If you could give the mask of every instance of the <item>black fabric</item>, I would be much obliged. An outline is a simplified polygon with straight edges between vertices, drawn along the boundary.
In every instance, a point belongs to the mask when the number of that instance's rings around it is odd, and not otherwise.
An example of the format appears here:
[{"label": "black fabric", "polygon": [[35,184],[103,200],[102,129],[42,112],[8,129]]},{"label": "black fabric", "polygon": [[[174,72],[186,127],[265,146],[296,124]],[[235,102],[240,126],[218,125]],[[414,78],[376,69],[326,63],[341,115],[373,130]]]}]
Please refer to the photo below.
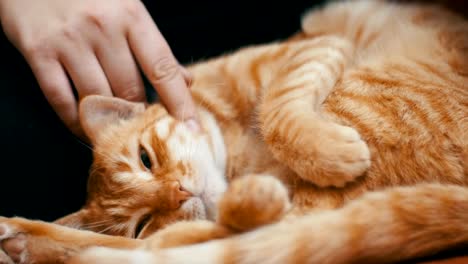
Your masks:
[{"label": "black fabric", "polygon": [[[19,216],[50,221],[76,210],[84,203],[87,176],[92,157],[89,149],[74,138],[62,124],[46,102],[29,67],[18,52],[2,34],[0,38],[0,137],[2,156],[0,163],[0,216]],[[252,1],[248,2],[202,1],[149,1],[143,1],[169,43],[175,55],[182,64],[213,56],[236,49],[244,45],[271,41],[287,37],[299,29],[300,15],[319,1]]]}]

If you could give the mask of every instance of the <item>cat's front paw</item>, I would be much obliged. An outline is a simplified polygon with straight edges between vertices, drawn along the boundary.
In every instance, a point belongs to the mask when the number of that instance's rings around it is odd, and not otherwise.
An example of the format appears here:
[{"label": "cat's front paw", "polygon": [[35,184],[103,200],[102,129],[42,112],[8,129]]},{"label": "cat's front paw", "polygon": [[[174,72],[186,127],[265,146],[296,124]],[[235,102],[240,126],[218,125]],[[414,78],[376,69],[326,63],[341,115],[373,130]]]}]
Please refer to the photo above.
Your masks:
[{"label": "cat's front paw", "polygon": [[2,251],[4,255],[8,256],[10,263],[29,263],[28,259],[28,255],[26,245],[26,235],[22,231],[20,227],[15,223],[14,219],[0,218],[0,243]]},{"label": "cat's front paw", "polygon": [[218,220],[219,224],[233,229],[237,231],[245,231],[280,220],[291,207],[286,187],[277,179],[271,176],[261,175],[248,175],[233,181],[224,195],[221,199],[219,205],[219,215]]},{"label": "cat's front paw", "polygon": [[295,169],[299,174],[308,179],[313,179],[312,182],[321,187],[327,187],[331,186],[338,187],[342,187],[349,182],[364,174],[371,165],[371,158],[369,149],[367,145],[361,138],[359,133],[353,128],[328,122],[320,126],[319,130],[312,134],[314,138],[309,140],[305,140],[304,148],[311,147],[314,152],[310,159],[301,160],[297,158],[297,163]]},{"label": "cat's front paw", "polygon": [[371,155],[367,144],[361,138],[359,133],[353,128],[332,123],[331,123],[327,129],[324,129],[322,134],[323,140],[318,143],[319,154],[318,157],[318,163],[323,171],[325,177],[323,177],[322,186],[330,185],[338,187],[344,186],[345,184],[354,180],[358,177],[363,175],[371,165]]},{"label": "cat's front paw", "polygon": [[[20,218],[6,218],[0,217],[0,246],[3,253],[9,257],[11,263],[20,264],[33,263],[37,264],[46,263],[63,263],[68,255],[60,245],[49,240],[46,236],[47,230],[38,222]],[[10,262],[2,262],[0,257],[0,264],[8,263]]]},{"label": "cat's front paw", "polygon": [[277,159],[285,163],[303,179],[315,184],[320,187],[342,187],[365,173],[371,164],[371,158],[369,149],[367,145],[361,138],[359,133],[353,128],[336,124],[337,123],[316,120],[311,126],[305,126],[294,140],[290,139],[278,139],[271,142],[270,145],[273,153]]}]

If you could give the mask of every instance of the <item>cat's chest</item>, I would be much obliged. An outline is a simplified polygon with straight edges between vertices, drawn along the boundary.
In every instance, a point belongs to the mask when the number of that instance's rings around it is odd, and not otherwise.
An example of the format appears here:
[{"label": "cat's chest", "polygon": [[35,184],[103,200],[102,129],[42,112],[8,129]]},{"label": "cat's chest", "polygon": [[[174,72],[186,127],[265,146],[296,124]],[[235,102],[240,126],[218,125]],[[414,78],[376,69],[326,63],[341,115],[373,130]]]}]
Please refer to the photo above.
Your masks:
[{"label": "cat's chest", "polygon": [[250,128],[244,127],[238,123],[233,122],[228,124],[224,124],[222,128],[227,154],[226,176],[229,181],[237,177],[249,174],[264,173],[280,165],[273,157],[266,145],[256,131]]}]

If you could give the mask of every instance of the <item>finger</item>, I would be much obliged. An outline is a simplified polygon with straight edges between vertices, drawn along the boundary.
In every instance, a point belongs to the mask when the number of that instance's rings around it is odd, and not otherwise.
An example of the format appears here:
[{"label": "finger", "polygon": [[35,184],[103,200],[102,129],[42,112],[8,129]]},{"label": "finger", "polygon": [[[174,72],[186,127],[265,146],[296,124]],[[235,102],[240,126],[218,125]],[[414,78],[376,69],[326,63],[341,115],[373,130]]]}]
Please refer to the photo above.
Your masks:
[{"label": "finger", "polygon": [[77,103],[70,84],[65,72],[61,64],[57,60],[47,59],[37,60],[35,59],[30,61],[31,68],[35,76],[44,95],[51,106],[66,126],[77,136],[83,139],[85,138],[79,122],[78,115]]},{"label": "finger", "polygon": [[90,48],[78,48],[75,46],[62,48],[63,53],[61,53],[59,58],[70,76],[76,89],[80,99],[88,95],[95,94],[106,96],[113,96],[111,88],[101,66],[92,49]]},{"label": "finger", "polygon": [[109,82],[114,95],[127,100],[139,102],[146,101],[146,97],[143,82],[139,70],[128,46],[126,39],[120,35],[115,37],[108,43],[100,43],[96,49],[96,53],[99,61]]},{"label": "finger", "polygon": [[167,108],[170,114],[181,120],[197,119],[196,115],[195,106],[182,74],[178,63],[165,40],[160,33],[151,17],[142,6],[144,11],[140,18],[130,25],[128,35],[130,46],[148,79],[156,90],[160,98]]},{"label": "finger", "polygon": [[185,67],[181,66],[180,65],[180,69],[183,76],[185,82],[188,88],[191,88],[191,85],[193,81],[193,77],[192,75]]}]

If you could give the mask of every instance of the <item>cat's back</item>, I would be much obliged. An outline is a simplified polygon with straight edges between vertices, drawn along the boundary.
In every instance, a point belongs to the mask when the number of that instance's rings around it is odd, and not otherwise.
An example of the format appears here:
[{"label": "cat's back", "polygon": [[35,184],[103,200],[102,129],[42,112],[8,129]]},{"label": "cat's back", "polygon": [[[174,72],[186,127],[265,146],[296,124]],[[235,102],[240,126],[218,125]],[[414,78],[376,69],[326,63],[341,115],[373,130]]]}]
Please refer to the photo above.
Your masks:
[{"label": "cat's back", "polygon": [[[412,183],[426,180],[434,180],[467,184],[468,164],[468,64],[468,22],[446,11],[431,7],[414,6],[402,8],[393,6],[385,10],[384,21],[377,27],[373,19],[361,22],[361,34],[374,37],[364,45],[352,37],[355,33],[348,35],[358,47],[355,59],[323,106],[325,112],[333,119],[356,128],[370,146],[372,157],[372,166],[368,173],[370,185]],[[372,177],[384,173],[389,177]]]}]

